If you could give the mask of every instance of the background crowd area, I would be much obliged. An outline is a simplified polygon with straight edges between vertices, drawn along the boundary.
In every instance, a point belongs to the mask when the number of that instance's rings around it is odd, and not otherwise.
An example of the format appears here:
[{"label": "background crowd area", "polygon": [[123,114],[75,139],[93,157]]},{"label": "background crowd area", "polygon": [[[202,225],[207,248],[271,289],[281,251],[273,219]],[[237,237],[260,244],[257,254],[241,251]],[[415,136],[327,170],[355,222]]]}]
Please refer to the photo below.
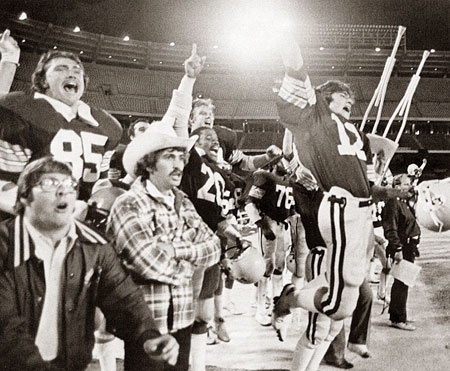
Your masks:
[{"label": "background crowd area", "polygon": [[[0,12],[0,25],[12,30],[12,34],[20,41],[21,59],[11,91],[28,91],[31,74],[42,51],[57,48],[74,52],[81,58],[90,79],[83,101],[106,110],[115,116],[125,128],[122,143],[127,144],[126,128],[137,118],[160,119],[167,110],[172,91],[182,76],[182,64],[190,48],[189,44],[148,43],[137,40],[124,41],[120,38],[83,31],[75,34],[72,29],[32,19],[19,21],[15,14]],[[266,64],[245,67],[240,60],[230,60],[227,50],[215,49],[209,50],[209,45],[199,46],[199,53],[208,57],[201,77],[194,88],[194,97],[213,97],[216,108],[216,124],[227,126],[237,132],[241,149],[248,153],[262,153],[271,144],[281,145],[284,130],[279,122],[274,98],[280,86],[282,75],[279,59],[271,55]],[[398,26],[356,25],[317,25],[305,35],[305,59],[314,61],[307,68],[316,86],[330,79],[339,79],[348,83],[356,93],[356,102],[352,109],[352,120],[357,126],[362,119],[380,79],[387,58],[390,54]],[[420,163],[426,156],[428,163],[423,179],[442,179],[450,176],[450,121],[450,87],[445,66],[450,64],[450,52],[435,50],[425,64],[412,103],[406,128],[400,139],[399,147],[390,165],[393,173],[401,172],[411,163]],[[420,61],[422,50],[408,48],[407,41],[411,39],[408,29],[403,36],[385,98],[378,132],[382,132],[406,90],[411,77]],[[402,123],[400,117],[393,123],[387,137],[394,140]],[[377,113],[375,108],[371,110],[365,128],[366,133],[371,131]],[[377,45],[381,45],[380,51],[373,51]]]}]

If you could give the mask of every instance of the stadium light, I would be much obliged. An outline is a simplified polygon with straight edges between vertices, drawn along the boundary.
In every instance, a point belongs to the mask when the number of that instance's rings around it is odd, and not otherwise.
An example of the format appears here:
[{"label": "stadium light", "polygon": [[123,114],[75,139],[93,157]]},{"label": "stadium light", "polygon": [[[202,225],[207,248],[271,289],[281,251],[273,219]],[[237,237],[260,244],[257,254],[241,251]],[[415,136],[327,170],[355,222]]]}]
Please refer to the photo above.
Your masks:
[{"label": "stadium light", "polygon": [[18,19],[22,21],[27,19],[28,18],[26,12],[22,12],[19,16],[19,17]]},{"label": "stadium light", "polygon": [[[278,2],[266,0],[247,0],[238,3],[238,6],[230,7],[227,15],[221,28],[227,31],[219,36],[225,37],[221,49],[226,51],[227,57],[232,59],[232,62],[242,65],[254,66],[258,64],[267,62],[273,55],[279,40],[285,33],[294,31],[294,19],[291,18],[294,12],[290,12],[285,6],[285,2]],[[295,23],[304,24],[303,20],[295,19]]]}]

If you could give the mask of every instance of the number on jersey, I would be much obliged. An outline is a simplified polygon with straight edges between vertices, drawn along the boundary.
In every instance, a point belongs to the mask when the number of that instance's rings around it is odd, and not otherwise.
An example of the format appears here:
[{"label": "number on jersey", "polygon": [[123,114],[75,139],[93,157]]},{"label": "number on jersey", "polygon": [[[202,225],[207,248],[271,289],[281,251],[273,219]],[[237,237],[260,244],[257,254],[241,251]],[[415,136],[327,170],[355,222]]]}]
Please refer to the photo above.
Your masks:
[{"label": "number on jersey", "polygon": [[278,194],[277,205],[278,208],[283,207],[283,206],[288,210],[293,206],[295,201],[294,200],[292,187],[278,184],[276,184],[276,193]]},{"label": "number on jersey", "polygon": [[[363,143],[359,134],[355,126],[347,122],[345,124],[340,120],[338,116],[333,113],[331,115],[332,119],[336,122],[339,136],[341,144],[338,145],[338,150],[340,155],[346,155],[357,156],[360,160],[365,161],[367,160],[365,152],[363,150]],[[355,142],[351,145],[349,134],[348,136],[347,130],[353,134],[356,139]]]},{"label": "number on jersey", "polygon": [[[102,147],[106,144],[108,137],[103,135],[89,132],[82,132],[79,134],[72,130],[60,129],[53,139],[50,146],[50,153],[58,160],[64,162],[71,162],[73,169],[73,176],[77,179],[81,179],[85,182],[96,182],[100,177],[100,170],[103,158],[102,153],[95,152],[94,149],[97,146]],[[92,166],[85,166],[88,164],[92,164]]]}]

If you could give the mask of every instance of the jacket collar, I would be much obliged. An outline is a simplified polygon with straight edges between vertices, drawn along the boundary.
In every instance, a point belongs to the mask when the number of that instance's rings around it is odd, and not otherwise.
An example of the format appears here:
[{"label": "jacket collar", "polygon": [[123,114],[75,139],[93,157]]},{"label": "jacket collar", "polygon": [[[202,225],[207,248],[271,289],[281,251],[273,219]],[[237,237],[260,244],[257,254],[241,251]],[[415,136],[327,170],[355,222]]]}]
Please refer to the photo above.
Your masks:
[{"label": "jacket collar", "polygon": [[[16,216],[14,223],[14,249],[13,266],[18,267],[35,255],[35,249],[30,235],[24,224],[23,216]],[[107,242],[102,236],[90,228],[75,220],[75,227],[78,240],[83,243],[98,244],[106,244]]]}]

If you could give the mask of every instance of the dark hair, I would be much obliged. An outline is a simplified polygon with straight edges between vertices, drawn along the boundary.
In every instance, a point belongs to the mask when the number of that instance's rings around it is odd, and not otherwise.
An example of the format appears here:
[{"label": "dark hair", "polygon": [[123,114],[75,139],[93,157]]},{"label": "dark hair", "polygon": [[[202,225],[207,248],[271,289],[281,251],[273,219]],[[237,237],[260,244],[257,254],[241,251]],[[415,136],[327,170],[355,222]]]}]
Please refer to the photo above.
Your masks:
[{"label": "dark hair", "polygon": [[168,148],[164,148],[144,155],[141,159],[137,161],[135,169],[135,173],[136,177],[141,176],[144,180],[149,178],[149,173],[148,168],[152,169],[156,169],[156,164],[163,151],[167,150],[171,150],[183,152],[186,152],[186,148],[182,147],[170,147]]},{"label": "dark hair", "polygon": [[135,127],[138,123],[143,122],[148,123],[149,125],[151,124],[149,120],[140,118],[135,120],[130,124],[130,125],[127,132],[129,140],[130,138],[136,134],[134,132],[135,128]]},{"label": "dark hair", "polygon": [[41,55],[41,56],[32,75],[32,90],[43,94],[48,90],[48,85],[46,84],[45,75],[50,61],[57,58],[66,58],[71,59],[81,66],[83,72],[83,77],[86,91],[89,79],[85,72],[84,67],[79,57],[75,54],[71,52],[62,51],[56,50],[51,50]]},{"label": "dark hair", "polygon": [[202,126],[197,128],[189,134],[191,138],[194,135],[198,135],[200,138],[201,133],[204,131],[209,130],[213,130],[214,132],[214,129],[210,127],[206,126]]},{"label": "dark hair", "polygon": [[22,172],[18,180],[18,189],[16,202],[13,210],[19,215],[23,215],[26,205],[22,199],[26,199],[29,203],[33,200],[31,190],[39,181],[42,175],[50,173],[57,173],[72,176],[72,167],[67,163],[61,162],[54,159],[50,155],[31,162],[30,162]]},{"label": "dark hair", "polygon": [[343,92],[348,94],[353,100],[355,99],[355,95],[349,85],[341,81],[337,80],[330,80],[317,87],[317,89],[328,104],[332,101],[331,95],[334,93],[339,92]]}]

